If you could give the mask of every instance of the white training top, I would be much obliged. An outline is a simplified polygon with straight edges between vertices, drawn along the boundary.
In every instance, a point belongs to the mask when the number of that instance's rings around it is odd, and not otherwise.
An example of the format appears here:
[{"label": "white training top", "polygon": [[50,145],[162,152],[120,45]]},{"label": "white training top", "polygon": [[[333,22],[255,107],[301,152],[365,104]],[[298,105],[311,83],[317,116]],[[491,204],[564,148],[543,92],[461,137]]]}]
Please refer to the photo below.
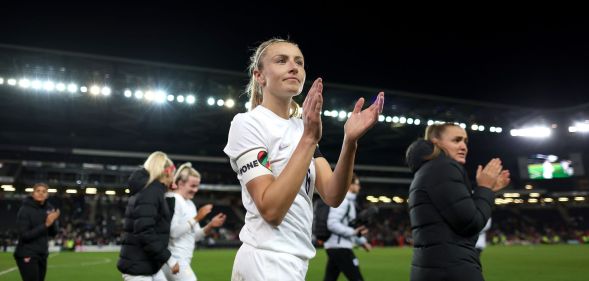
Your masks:
[{"label": "white training top", "polygon": [[195,242],[200,240],[205,237],[205,233],[198,223],[194,219],[197,213],[196,207],[191,200],[183,198],[180,194],[173,192],[167,192],[165,196],[175,198],[174,214],[172,218],[170,229],[170,238],[168,248],[175,259],[190,259],[192,258],[195,246]]},{"label": "white training top", "polygon": [[366,238],[357,236],[355,233],[355,229],[349,225],[350,221],[354,220],[356,217],[355,201],[358,194],[348,192],[342,203],[336,208],[330,208],[327,222],[327,226],[331,234],[330,236],[324,244],[324,249],[339,248],[343,248],[352,249],[356,245],[361,245],[367,242]]},{"label": "white training top", "polygon": [[231,165],[237,176],[242,188],[242,200],[246,211],[245,224],[240,233],[240,240],[255,248],[291,254],[304,259],[309,259],[315,256],[315,249],[311,241],[313,213],[312,199],[315,183],[315,169],[314,158],[311,162],[306,177],[301,184],[300,189],[282,222],[279,226],[275,227],[266,222],[257,209],[246,187],[247,182],[256,177],[268,174],[278,177],[287,164],[303,133],[303,121],[298,118],[283,119],[264,107],[260,105],[250,112],[238,114],[233,118],[228,137],[228,143],[223,151],[229,156]]},{"label": "white training top", "polygon": [[482,250],[486,247],[486,232],[490,229],[491,225],[491,218],[489,218],[485,226],[481,231],[477,240],[475,247]]}]

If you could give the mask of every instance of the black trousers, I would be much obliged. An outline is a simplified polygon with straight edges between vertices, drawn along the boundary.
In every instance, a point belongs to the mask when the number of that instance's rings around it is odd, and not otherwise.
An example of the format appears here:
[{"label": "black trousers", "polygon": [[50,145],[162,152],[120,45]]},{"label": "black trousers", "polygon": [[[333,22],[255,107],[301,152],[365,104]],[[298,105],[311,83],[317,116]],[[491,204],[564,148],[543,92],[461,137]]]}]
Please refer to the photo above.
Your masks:
[{"label": "black trousers", "polygon": [[343,248],[334,248],[332,249],[326,249],[328,259],[325,272],[324,281],[336,281],[340,273],[343,272],[346,278],[351,281],[364,281],[359,269],[359,264],[358,260],[351,249]]},{"label": "black trousers", "polygon": [[22,257],[17,258],[15,257],[19,271],[23,281],[44,281],[46,273],[47,265],[47,258],[29,257],[24,258]]}]

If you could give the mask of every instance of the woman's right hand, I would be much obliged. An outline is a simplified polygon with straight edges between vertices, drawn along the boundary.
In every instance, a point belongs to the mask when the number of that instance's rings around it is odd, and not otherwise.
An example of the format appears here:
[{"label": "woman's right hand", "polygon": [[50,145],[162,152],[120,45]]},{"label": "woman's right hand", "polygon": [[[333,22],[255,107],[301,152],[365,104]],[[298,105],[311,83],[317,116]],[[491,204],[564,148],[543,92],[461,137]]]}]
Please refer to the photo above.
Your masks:
[{"label": "woman's right hand", "polygon": [[48,227],[52,225],[59,216],[60,215],[60,211],[58,210],[54,210],[49,212],[46,218],[45,226]]},{"label": "woman's right hand", "polygon": [[488,188],[492,190],[495,185],[500,174],[502,170],[502,166],[500,158],[493,158],[484,168],[479,164],[476,175],[476,179],[478,186],[484,187]]},{"label": "woman's right hand", "polygon": [[322,98],[323,84],[321,78],[317,78],[314,82],[309,91],[303,103],[302,108],[303,112],[302,120],[303,118],[304,128],[303,137],[306,137],[313,142],[318,143],[321,138],[322,134],[321,111],[322,113],[323,96]]}]

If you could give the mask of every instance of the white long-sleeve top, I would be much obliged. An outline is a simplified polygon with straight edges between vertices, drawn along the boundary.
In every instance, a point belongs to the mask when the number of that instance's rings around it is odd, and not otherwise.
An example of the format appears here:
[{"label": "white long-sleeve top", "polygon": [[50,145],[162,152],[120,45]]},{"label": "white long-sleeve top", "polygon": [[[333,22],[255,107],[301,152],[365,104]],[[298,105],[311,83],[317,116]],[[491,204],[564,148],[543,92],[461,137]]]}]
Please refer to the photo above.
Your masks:
[{"label": "white long-sleeve top", "polygon": [[362,244],[366,243],[366,239],[363,237],[358,237],[355,233],[355,229],[349,225],[349,222],[356,218],[356,211],[354,203],[357,195],[348,191],[345,198],[338,208],[330,208],[327,223],[327,227],[332,234],[324,244],[324,248],[328,249],[333,248],[353,248],[354,244]]},{"label": "white long-sleeve top", "polygon": [[490,229],[491,225],[491,218],[489,218],[485,226],[481,231],[477,240],[475,247],[482,250],[486,247],[486,232]]},{"label": "white long-sleeve top", "polygon": [[172,192],[167,192],[165,197],[174,197],[175,199],[174,214],[172,218],[170,230],[170,238],[168,248],[174,258],[181,259],[192,259],[196,241],[202,240],[205,236],[204,230],[200,226],[194,219],[197,213],[196,207],[192,201],[184,198],[179,194]]}]

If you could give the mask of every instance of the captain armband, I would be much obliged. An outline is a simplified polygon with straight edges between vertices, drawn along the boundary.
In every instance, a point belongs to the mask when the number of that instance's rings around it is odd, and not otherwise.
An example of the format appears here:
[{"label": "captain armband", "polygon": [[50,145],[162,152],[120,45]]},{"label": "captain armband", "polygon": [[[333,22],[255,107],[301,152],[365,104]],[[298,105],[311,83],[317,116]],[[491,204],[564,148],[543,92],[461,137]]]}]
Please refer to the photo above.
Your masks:
[{"label": "captain armband", "polygon": [[238,169],[237,173],[241,176],[243,184],[247,184],[251,180],[257,177],[264,175],[272,175],[272,172],[269,159],[268,154],[266,150],[262,148],[256,148],[245,153],[240,156],[236,159],[236,162]]}]

